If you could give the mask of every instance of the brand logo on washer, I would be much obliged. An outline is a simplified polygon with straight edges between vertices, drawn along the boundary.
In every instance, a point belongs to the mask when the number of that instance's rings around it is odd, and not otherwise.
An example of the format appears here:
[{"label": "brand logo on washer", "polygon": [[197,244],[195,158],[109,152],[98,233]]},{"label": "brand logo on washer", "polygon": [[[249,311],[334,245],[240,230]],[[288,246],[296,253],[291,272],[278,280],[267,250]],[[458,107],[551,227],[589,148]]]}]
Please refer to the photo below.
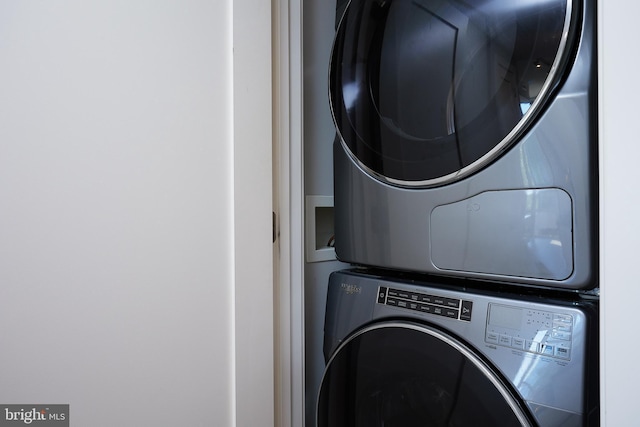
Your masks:
[{"label": "brand logo on washer", "polygon": [[352,284],[342,283],[341,288],[348,294],[361,294],[362,290],[362,288]]}]

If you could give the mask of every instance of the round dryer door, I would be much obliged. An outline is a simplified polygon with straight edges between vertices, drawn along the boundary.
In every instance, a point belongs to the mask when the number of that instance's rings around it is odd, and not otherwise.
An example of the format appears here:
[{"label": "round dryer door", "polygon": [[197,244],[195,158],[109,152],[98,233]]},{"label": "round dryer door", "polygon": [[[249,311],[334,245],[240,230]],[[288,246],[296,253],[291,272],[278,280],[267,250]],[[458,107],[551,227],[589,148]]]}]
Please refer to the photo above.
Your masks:
[{"label": "round dryer door", "polygon": [[499,375],[463,344],[450,336],[426,326],[401,322],[391,322],[368,327],[345,341],[330,359],[323,378],[318,400],[317,415],[318,427],[425,427],[486,426],[519,427],[532,425],[521,402],[502,381]]},{"label": "round dryer door", "polygon": [[470,2],[454,0],[351,0],[338,26],[330,66],[330,103],[335,124],[345,148],[360,166],[381,180],[404,186],[434,186],[457,180],[478,170],[496,158],[532,125],[557,87],[571,54],[578,12],[569,0],[481,0]]}]

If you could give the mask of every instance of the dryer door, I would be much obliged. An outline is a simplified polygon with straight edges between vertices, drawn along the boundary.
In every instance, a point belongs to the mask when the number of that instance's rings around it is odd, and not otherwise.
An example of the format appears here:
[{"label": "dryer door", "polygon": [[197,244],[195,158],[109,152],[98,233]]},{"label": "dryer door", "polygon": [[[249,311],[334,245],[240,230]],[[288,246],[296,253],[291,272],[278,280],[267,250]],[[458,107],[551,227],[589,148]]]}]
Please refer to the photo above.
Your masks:
[{"label": "dryer door", "polygon": [[351,0],[338,26],[330,66],[330,103],[335,124],[347,151],[362,168],[383,181],[400,185],[426,187],[440,185],[467,176],[492,161],[523,134],[544,109],[545,103],[558,85],[571,54],[578,13],[571,0],[481,0],[470,2],[454,0]]},{"label": "dryer door", "polygon": [[405,322],[388,322],[368,327],[349,338],[338,348],[328,363],[320,390],[317,411],[318,427],[341,427],[484,426],[519,427],[532,425],[522,403],[502,380],[497,372],[492,369],[464,344],[452,337],[430,327]]}]

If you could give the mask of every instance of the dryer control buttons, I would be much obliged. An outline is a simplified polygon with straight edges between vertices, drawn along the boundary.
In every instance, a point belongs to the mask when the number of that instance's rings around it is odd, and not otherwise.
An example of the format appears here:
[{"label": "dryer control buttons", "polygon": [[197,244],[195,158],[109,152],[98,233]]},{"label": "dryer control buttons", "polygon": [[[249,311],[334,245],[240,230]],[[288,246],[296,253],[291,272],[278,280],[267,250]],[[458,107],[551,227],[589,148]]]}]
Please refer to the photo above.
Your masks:
[{"label": "dryer control buttons", "polygon": [[452,298],[419,292],[396,289],[380,286],[378,292],[377,303],[416,311],[464,321],[470,321],[472,313],[472,301],[468,301]]},{"label": "dryer control buttons", "polygon": [[572,334],[573,328],[573,316],[568,314],[556,313],[520,307],[509,306],[500,304],[489,304],[489,309],[485,334],[485,343],[521,350],[528,352],[570,361],[571,355]]}]

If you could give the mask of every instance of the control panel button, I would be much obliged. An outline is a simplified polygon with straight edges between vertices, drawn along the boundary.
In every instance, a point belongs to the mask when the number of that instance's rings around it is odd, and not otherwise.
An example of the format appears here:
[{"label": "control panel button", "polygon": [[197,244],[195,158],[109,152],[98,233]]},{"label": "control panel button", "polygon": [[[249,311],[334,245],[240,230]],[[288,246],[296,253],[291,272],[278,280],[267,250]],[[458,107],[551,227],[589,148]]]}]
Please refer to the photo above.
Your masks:
[{"label": "control panel button", "polygon": [[432,295],[422,294],[424,295],[420,295],[420,300],[423,302],[433,304],[434,302],[434,297],[430,296]]},{"label": "control panel button", "polygon": [[459,311],[458,310],[450,309],[444,309],[443,311],[443,315],[446,317],[457,319],[459,315]]},{"label": "control panel button", "polygon": [[523,350],[525,345],[525,340],[521,338],[517,337],[513,337],[511,341],[511,346],[514,348],[518,349]]},{"label": "control panel button", "polygon": [[560,345],[555,347],[555,351],[554,355],[559,358],[569,360],[570,358],[570,349],[569,347],[565,347]]},{"label": "control panel button", "polygon": [[420,310],[420,311],[431,314],[433,313],[433,306],[428,304],[421,304],[419,308]]},{"label": "control panel button", "polygon": [[540,349],[540,353],[546,355],[552,356],[556,353],[554,353],[555,346],[548,344],[541,344]]},{"label": "control panel button", "polygon": [[558,330],[554,330],[551,335],[553,339],[566,340],[571,340],[572,335],[571,332],[562,331]]},{"label": "control panel button", "polygon": [[571,315],[561,314],[554,314],[554,318],[553,316],[554,323],[562,323],[570,325],[574,322]]},{"label": "control panel button", "polygon": [[470,301],[465,301],[463,300],[461,305],[460,320],[470,321],[471,320],[472,310],[473,303]]},{"label": "control panel button", "polygon": [[554,324],[553,328],[555,331],[564,332],[571,334],[572,330],[572,325],[570,324]]},{"label": "control panel button", "polygon": [[512,344],[512,337],[508,335],[499,335],[499,344],[505,346],[510,347]]},{"label": "control panel button", "polygon": [[487,332],[485,339],[486,342],[495,344],[499,344],[499,335],[495,333],[491,332]]},{"label": "control panel button", "polygon": [[380,304],[384,304],[386,299],[387,292],[387,288],[385,287],[380,287],[378,293],[378,297],[377,302]]}]

